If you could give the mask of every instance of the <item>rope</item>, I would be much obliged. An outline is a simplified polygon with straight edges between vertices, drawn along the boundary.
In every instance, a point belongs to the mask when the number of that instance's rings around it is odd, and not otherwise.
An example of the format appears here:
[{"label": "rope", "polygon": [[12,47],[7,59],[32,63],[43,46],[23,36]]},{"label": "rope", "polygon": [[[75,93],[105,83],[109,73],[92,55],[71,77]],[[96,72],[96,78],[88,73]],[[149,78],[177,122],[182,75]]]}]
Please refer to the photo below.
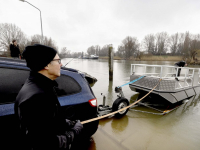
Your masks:
[{"label": "rope", "polygon": [[125,110],[129,108],[137,103],[143,99],[151,93],[158,85],[162,79],[161,78],[154,88],[150,91],[149,90],[149,94],[148,92],[147,94],[137,101],[128,106],[121,109],[108,114],[106,114],[106,115],[94,118],[84,121],[81,122],[81,124],[85,124],[93,121],[102,119],[115,114],[120,112],[121,111]]},{"label": "rope", "polygon": [[146,76],[142,76],[132,81],[118,87],[123,87],[124,86],[135,82],[139,80],[144,77]]},{"label": "rope", "polygon": [[168,110],[163,111],[160,113],[156,113],[145,111],[138,110],[134,109],[130,109],[130,111],[134,111],[139,112],[152,114],[157,115],[164,115],[171,112],[172,111],[180,107],[181,105],[177,106],[175,108]]}]

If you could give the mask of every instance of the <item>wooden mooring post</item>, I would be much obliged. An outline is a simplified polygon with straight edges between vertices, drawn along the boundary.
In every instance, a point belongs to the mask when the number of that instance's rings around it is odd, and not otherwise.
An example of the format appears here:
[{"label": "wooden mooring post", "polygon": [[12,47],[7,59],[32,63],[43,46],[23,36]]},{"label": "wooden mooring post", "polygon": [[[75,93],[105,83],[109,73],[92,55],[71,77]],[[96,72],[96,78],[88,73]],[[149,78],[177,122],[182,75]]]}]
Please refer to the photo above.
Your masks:
[{"label": "wooden mooring post", "polygon": [[113,47],[111,43],[109,46],[109,62],[108,60],[109,64],[109,80],[112,81],[113,79],[113,58],[114,56],[113,51]]}]

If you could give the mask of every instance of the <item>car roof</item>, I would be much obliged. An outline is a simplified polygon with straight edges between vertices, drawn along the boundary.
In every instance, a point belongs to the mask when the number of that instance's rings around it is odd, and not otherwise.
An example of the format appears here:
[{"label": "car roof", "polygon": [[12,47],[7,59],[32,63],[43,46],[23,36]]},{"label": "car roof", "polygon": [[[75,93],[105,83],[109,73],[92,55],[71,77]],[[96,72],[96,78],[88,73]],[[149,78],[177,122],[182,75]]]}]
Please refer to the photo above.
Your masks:
[{"label": "car roof", "polygon": [[0,57],[0,63],[3,64],[17,65],[26,66],[26,64],[25,60],[16,59],[4,57]]},{"label": "car roof", "polygon": [[[24,60],[11,58],[5,57],[0,57],[0,64],[5,67],[14,68],[28,69],[29,71],[29,69],[26,65],[26,61]],[[93,83],[97,81],[97,79],[86,73],[72,68],[62,67],[61,68],[62,71],[67,71],[75,73],[80,74],[84,77],[86,78],[86,79],[89,83]]]},{"label": "car roof", "polygon": [[[26,61],[25,60],[17,59],[10,58],[4,57],[0,57],[0,64],[10,65],[19,66],[26,66]],[[73,69],[71,68],[61,67],[61,69],[73,72],[77,72],[78,74],[78,70]]]}]

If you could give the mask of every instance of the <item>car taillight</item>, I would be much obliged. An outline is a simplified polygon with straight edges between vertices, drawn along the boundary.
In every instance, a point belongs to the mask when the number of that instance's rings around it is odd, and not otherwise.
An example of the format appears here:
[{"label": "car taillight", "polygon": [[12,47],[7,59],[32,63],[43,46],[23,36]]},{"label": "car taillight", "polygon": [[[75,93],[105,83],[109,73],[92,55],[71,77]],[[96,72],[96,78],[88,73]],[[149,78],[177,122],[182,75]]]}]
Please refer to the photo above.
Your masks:
[{"label": "car taillight", "polygon": [[97,105],[97,99],[92,99],[90,100],[89,101],[89,102],[92,107],[96,107]]}]

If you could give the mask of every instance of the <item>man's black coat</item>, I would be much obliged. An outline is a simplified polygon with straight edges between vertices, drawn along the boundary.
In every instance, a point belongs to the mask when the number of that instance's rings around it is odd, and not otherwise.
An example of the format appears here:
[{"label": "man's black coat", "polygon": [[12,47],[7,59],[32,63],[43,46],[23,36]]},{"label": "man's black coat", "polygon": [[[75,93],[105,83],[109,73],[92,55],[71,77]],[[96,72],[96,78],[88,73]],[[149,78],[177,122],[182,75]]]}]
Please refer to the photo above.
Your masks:
[{"label": "man's black coat", "polygon": [[180,61],[174,64],[180,67],[184,67],[186,63],[184,62],[186,61]]},{"label": "man's black coat", "polygon": [[16,47],[14,44],[10,44],[10,51],[11,57],[19,57],[20,56],[20,52],[18,44]]},{"label": "man's black coat", "polygon": [[[28,146],[34,149],[57,149],[68,148],[72,141],[75,134],[67,128],[66,122],[60,113],[60,105],[55,92],[54,89],[56,82],[51,80],[39,73],[31,72],[29,77],[20,91],[16,99],[15,106],[15,113],[17,116],[19,121],[21,133],[24,138],[25,136],[26,142],[22,140],[22,144],[27,142]],[[66,133],[67,129],[69,131],[67,135]]]}]

